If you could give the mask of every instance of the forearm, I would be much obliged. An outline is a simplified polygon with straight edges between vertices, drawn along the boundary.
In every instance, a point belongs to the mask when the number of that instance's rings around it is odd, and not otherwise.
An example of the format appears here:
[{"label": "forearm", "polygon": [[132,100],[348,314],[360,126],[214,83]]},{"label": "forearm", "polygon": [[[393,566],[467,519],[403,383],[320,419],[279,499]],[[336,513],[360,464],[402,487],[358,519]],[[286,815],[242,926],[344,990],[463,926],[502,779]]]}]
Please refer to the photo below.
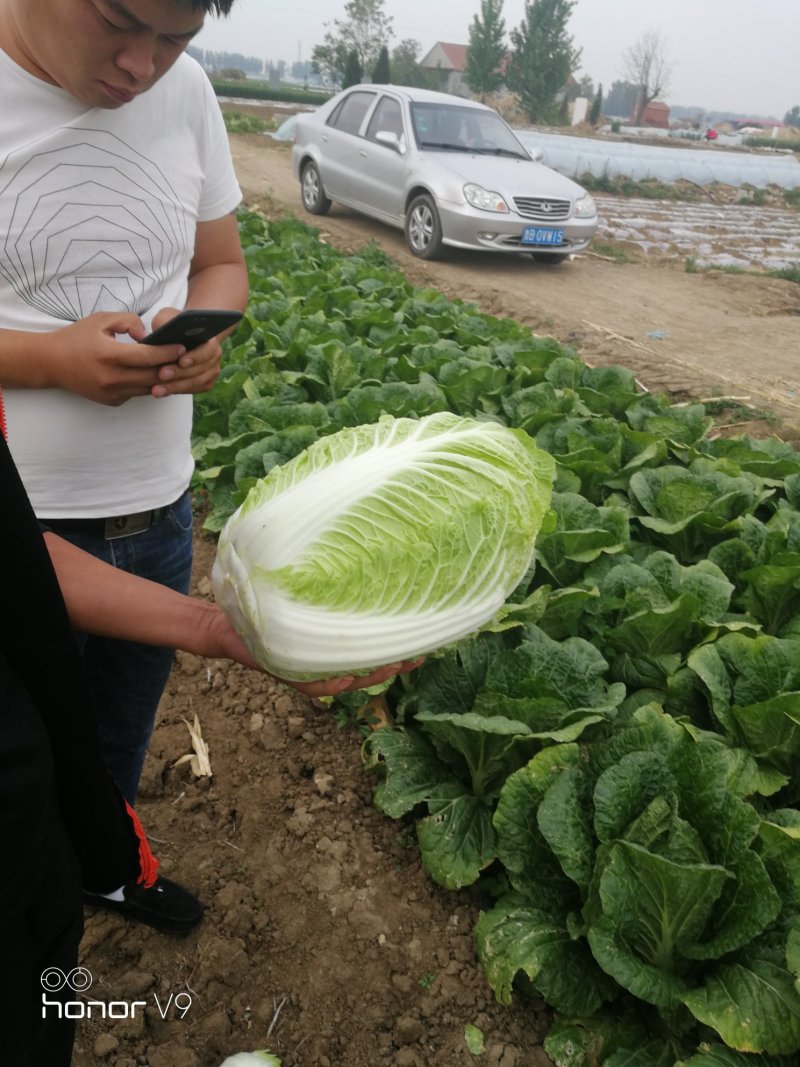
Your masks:
[{"label": "forearm", "polygon": [[220,610],[212,603],[182,595],[166,587],[114,568],[52,533],[45,533],[45,539],[73,628],[78,631],[165,647],[179,648],[202,655],[222,656],[226,651],[212,645],[211,639]]},{"label": "forearm", "polygon": [[248,274],[240,241],[236,214],[229,214],[218,219],[206,222],[198,223],[195,238],[195,249],[189,271],[187,308],[222,308],[244,310],[248,299]]},{"label": "forearm", "polygon": [[220,308],[242,310],[246,308],[249,296],[247,271],[243,262],[227,262],[209,266],[193,275],[189,278],[186,308]]},{"label": "forearm", "polygon": [[160,350],[120,342],[121,334],[140,341],[145,332],[141,319],[130,312],[98,312],[75,322],[43,332],[0,330],[0,385],[29,389],[58,388],[102,404],[119,405],[134,396],[147,395],[158,380],[158,368],[167,359],[179,356],[178,346],[165,346]]},{"label": "forearm", "polygon": [[7,387],[38,389],[47,388],[57,384],[51,379],[52,371],[49,358],[50,340],[48,334],[6,329],[0,329],[0,383]]}]

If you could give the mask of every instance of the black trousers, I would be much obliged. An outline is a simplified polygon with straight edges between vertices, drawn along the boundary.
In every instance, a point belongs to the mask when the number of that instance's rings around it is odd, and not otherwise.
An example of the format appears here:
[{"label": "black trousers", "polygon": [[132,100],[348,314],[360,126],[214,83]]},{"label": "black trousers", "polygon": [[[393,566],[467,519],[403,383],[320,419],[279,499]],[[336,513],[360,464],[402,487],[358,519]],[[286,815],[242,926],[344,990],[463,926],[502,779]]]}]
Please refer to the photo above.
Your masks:
[{"label": "black trousers", "polygon": [[0,435],[0,1066],[5,1067],[66,1067],[70,1062],[74,1024],[43,1004],[42,973],[54,967],[64,974],[63,999],[76,999],[65,978],[76,964],[82,921],[82,888],[106,893],[140,875],[139,842],[123,800],[106,769],[87,681],[46,546],[4,440]]},{"label": "black trousers", "polygon": [[0,887],[0,1057],[3,1067],[69,1067],[75,1026],[52,1002],[76,998],[68,985],[46,994],[50,1007],[43,1004],[42,974],[55,967],[65,976],[77,965],[78,949],[83,927],[80,869],[60,816],[48,733],[25,687],[9,666],[0,649],[0,850],[5,862]]}]

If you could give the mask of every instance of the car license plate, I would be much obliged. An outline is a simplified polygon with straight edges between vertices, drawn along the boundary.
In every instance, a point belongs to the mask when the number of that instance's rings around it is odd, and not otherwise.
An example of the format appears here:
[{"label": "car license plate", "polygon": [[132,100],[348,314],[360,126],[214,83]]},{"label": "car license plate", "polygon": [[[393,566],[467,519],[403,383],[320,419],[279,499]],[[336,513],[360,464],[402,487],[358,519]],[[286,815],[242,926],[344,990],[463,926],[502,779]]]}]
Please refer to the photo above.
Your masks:
[{"label": "car license plate", "polygon": [[521,244],[545,246],[563,244],[564,238],[564,230],[546,227],[537,227],[527,226],[523,230],[520,240]]}]

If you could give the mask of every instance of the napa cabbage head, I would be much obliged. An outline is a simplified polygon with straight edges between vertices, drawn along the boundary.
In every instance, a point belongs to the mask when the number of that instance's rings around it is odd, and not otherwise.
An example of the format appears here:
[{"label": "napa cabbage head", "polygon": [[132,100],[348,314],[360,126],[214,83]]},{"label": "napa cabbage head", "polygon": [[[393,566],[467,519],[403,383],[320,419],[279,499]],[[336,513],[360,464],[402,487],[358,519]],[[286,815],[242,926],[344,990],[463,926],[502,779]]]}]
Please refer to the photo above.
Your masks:
[{"label": "napa cabbage head", "polygon": [[291,680],[305,680],[361,671],[433,652],[480,630],[491,622],[531,565],[536,537],[550,504],[555,462],[523,431],[444,412],[418,420],[386,417],[374,424],[345,429],[323,438],[256,484],[222,531],[211,576],[215,596],[259,664],[269,672]]}]

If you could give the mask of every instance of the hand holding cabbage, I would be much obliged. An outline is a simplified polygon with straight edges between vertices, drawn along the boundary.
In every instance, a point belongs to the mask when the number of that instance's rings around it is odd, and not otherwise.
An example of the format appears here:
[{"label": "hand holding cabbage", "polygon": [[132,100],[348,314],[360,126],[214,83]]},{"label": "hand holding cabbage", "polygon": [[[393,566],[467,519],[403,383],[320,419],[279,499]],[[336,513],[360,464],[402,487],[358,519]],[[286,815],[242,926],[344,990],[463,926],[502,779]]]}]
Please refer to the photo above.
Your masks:
[{"label": "hand holding cabbage", "polygon": [[[113,567],[85,552],[51,532],[46,532],[45,539],[73,627],[78,632],[92,633],[164,647],[174,647],[208,658],[228,658],[250,668],[260,668],[248,647],[219,606],[196,597],[186,596],[164,586]],[[398,662],[357,680],[351,675],[309,682],[286,682],[310,697],[334,696],[347,690],[380,683],[394,674],[410,670],[418,664]],[[120,602],[129,605],[124,613],[119,610]]]},{"label": "hand holding cabbage", "polygon": [[[228,658],[247,667],[259,669],[261,665],[256,661],[243,639],[236,631],[228,618],[218,606],[186,596],[185,601],[187,613],[191,611],[195,617],[183,628],[182,639],[177,642],[179,647],[209,658]],[[281,678],[276,679],[291,686],[310,698],[332,697],[344,692],[376,685],[399,673],[405,673],[419,666],[420,660],[390,664],[372,672],[368,677],[355,677],[349,674],[331,678],[305,682]],[[186,634],[191,634],[191,642],[187,640]]]},{"label": "hand holding cabbage", "polygon": [[404,665],[489,626],[531,564],[536,536],[549,506],[555,462],[523,432],[489,422],[440,413],[418,420],[385,417],[373,425],[348,428],[324,438],[256,484],[222,531],[211,579],[217,600],[261,667],[296,686],[341,676],[357,676],[352,688],[374,684],[373,669]]}]

